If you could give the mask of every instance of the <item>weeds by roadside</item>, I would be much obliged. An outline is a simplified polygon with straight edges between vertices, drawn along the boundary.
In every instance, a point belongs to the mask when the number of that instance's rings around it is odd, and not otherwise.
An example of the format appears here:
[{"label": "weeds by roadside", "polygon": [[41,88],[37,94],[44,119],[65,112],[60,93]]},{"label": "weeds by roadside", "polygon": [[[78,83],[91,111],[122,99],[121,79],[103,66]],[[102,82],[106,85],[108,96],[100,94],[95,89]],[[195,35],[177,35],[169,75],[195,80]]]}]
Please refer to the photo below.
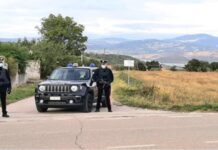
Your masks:
[{"label": "weeds by roadside", "polygon": [[[206,94],[202,95],[199,91],[201,89],[193,89],[192,92],[189,90],[191,87],[195,88],[194,84],[200,80],[193,81],[188,88],[186,83],[183,84],[185,85],[177,86],[171,78],[178,81],[178,85],[186,81],[179,81],[184,78],[175,78],[169,76],[172,74],[165,74],[161,72],[157,74],[164,76],[164,81],[159,78],[154,78],[158,75],[149,75],[145,80],[143,77],[143,72],[135,72],[131,74],[130,81],[130,86],[127,85],[127,74],[124,72],[117,72],[115,76],[116,76],[116,82],[114,83],[113,94],[116,100],[117,100],[124,104],[137,107],[156,109],[168,110],[179,111],[218,111],[218,94],[216,98],[214,93],[210,94]],[[209,86],[207,90],[211,91]],[[204,89],[203,91],[208,92]],[[211,82],[210,80],[206,82]],[[206,83],[201,83],[204,84]]]},{"label": "weeds by roadside", "polygon": [[12,103],[23,99],[34,95],[35,85],[36,84],[27,84],[13,88],[11,93],[12,94],[8,95],[7,99],[7,103]]}]

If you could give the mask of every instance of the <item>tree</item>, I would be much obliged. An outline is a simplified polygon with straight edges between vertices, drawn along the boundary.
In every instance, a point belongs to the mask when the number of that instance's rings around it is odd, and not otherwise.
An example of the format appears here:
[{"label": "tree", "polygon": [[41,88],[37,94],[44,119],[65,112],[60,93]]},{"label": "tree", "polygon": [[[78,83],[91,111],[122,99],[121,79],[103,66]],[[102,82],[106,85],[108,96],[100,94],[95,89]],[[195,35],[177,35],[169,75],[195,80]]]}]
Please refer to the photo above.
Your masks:
[{"label": "tree", "polygon": [[170,67],[170,70],[173,71],[177,71],[177,66],[174,66]]},{"label": "tree", "polygon": [[[27,64],[27,61],[29,57],[28,55],[28,51],[24,48],[23,47],[19,47],[16,43],[0,43],[0,55],[2,55],[6,57],[7,58],[11,58],[10,60],[13,60],[11,61],[12,62],[16,61],[18,64],[18,72],[21,73],[25,73],[26,68]],[[16,60],[14,60],[11,59],[13,58]],[[16,65],[15,63],[14,65]]]},{"label": "tree", "polygon": [[63,58],[69,55],[64,55],[62,51],[60,51],[61,48],[62,50],[64,46],[53,42],[43,41],[42,41],[38,43],[33,47],[34,51],[34,59],[39,60],[40,60],[40,67],[41,77],[44,78],[50,74],[55,68],[59,66],[63,66],[64,65],[60,63],[61,58]]},{"label": "tree", "polygon": [[150,70],[161,70],[161,66],[159,62],[157,61],[149,61],[151,62],[146,62],[147,69]]},{"label": "tree", "polygon": [[188,71],[195,71],[195,72],[199,71],[200,65],[200,61],[196,59],[194,59],[190,60],[185,66],[185,69]]},{"label": "tree", "polygon": [[202,72],[206,72],[210,70],[210,66],[209,62],[204,61],[200,61],[200,71]]},{"label": "tree", "polygon": [[50,14],[48,18],[43,18],[41,24],[41,28],[39,27],[37,27],[38,31],[42,34],[42,40],[48,41],[49,42],[53,42],[57,44],[63,45],[66,46],[62,50],[65,54],[76,55],[78,56],[86,50],[85,42],[86,42],[88,38],[85,36],[83,36],[84,26],[74,21],[73,18],[66,16],[68,17],[63,17],[60,14],[56,16],[52,14]]},{"label": "tree", "polygon": [[210,64],[210,68],[213,72],[214,71],[218,70],[218,62],[213,62]]},{"label": "tree", "polygon": [[209,63],[205,61],[201,61],[196,59],[194,59],[190,60],[187,64],[186,66],[185,64],[185,69],[188,71],[202,72],[206,72],[209,71],[210,67],[210,64]]},{"label": "tree", "polygon": [[35,39],[29,40],[25,37],[22,39],[19,38],[17,42],[17,44],[19,47],[23,47],[27,49],[29,51],[34,44],[36,44],[36,40]]},{"label": "tree", "polygon": [[142,71],[146,71],[146,66],[144,62],[138,61],[137,63],[139,64],[137,65],[139,70]]},{"label": "tree", "polygon": [[[71,63],[80,63],[80,59],[78,56],[86,50],[85,42],[87,41],[87,37],[83,36],[84,26],[79,24],[73,20],[73,18],[66,16],[68,17],[63,17],[60,14],[56,16],[52,14],[50,14],[47,18],[43,18],[40,27],[36,27],[42,36],[31,48],[33,55],[30,56],[34,59],[40,60],[41,64],[41,77],[44,78],[48,75],[57,67],[62,66],[66,66],[66,64]],[[25,39],[23,42],[24,45],[28,45],[28,43]]]}]

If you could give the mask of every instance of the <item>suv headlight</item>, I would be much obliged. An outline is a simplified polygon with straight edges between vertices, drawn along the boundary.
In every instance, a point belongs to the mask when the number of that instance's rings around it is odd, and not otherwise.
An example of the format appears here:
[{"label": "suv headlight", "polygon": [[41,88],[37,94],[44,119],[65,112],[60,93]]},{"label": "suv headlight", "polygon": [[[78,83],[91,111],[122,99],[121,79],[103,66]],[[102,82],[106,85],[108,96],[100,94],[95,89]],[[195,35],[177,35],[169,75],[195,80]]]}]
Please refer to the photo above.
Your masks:
[{"label": "suv headlight", "polygon": [[46,87],[41,85],[40,87],[39,85],[39,89],[41,92],[45,91]]},{"label": "suv headlight", "polygon": [[73,85],[72,87],[71,85],[71,91],[76,92],[78,91],[78,86]]}]

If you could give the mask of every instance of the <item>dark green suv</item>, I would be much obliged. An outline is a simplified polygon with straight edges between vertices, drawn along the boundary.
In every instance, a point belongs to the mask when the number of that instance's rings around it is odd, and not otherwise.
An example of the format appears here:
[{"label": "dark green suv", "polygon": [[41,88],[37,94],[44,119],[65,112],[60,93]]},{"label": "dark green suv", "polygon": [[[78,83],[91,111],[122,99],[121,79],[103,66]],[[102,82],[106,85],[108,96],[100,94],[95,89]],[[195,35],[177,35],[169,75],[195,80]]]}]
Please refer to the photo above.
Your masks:
[{"label": "dark green suv", "polygon": [[54,70],[51,75],[47,80],[42,82],[36,87],[35,92],[35,102],[38,112],[45,112],[50,108],[81,108],[83,112],[91,112],[92,110],[93,104],[97,99],[97,90],[96,83],[94,83],[90,87],[91,80],[93,73],[96,69],[95,67],[61,67]]}]

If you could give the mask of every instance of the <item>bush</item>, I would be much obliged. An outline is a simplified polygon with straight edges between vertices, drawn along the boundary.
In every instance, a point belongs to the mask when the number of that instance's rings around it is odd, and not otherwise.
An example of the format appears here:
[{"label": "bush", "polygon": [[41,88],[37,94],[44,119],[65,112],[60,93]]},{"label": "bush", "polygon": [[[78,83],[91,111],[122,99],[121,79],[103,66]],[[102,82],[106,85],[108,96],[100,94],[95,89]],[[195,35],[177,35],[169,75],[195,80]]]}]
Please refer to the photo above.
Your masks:
[{"label": "bush", "polygon": [[27,50],[20,47],[15,44],[17,43],[0,43],[0,55],[2,55],[6,57],[7,58],[14,58],[18,64],[18,72],[21,73],[25,73],[26,67],[27,66],[28,54]]},{"label": "bush", "polygon": [[138,70],[142,71],[146,71],[147,70],[146,67],[145,63],[140,61],[136,63],[138,63]]},{"label": "bush", "polygon": [[7,62],[9,70],[10,75],[13,79],[15,77],[18,71],[18,64],[16,60],[12,57],[9,57],[7,60]]},{"label": "bush", "polygon": [[210,68],[213,72],[214,71],[218,70],[218,62],[213,62],[210,64]]},{"label": "bush", "polygon": [[205,61],[201,61],[196,59],[193,59],[189,61],[187,65],[185,65],[185,69],[188,71],[201,72],[206,72],[210,70],[210,64],[209,63]]},{"label": "bush", "polygon": [[176,66],[173,66],[169,68],[171,69],[169,70],[173,71],[177,71],[177,70]]},{"label": "bush", "polygon": [[157,61],[151,61],[149,62],[150,61],[146,62],[147,69],[150,71],[155,70],[161,70],[161,66],[159,62]]}]

